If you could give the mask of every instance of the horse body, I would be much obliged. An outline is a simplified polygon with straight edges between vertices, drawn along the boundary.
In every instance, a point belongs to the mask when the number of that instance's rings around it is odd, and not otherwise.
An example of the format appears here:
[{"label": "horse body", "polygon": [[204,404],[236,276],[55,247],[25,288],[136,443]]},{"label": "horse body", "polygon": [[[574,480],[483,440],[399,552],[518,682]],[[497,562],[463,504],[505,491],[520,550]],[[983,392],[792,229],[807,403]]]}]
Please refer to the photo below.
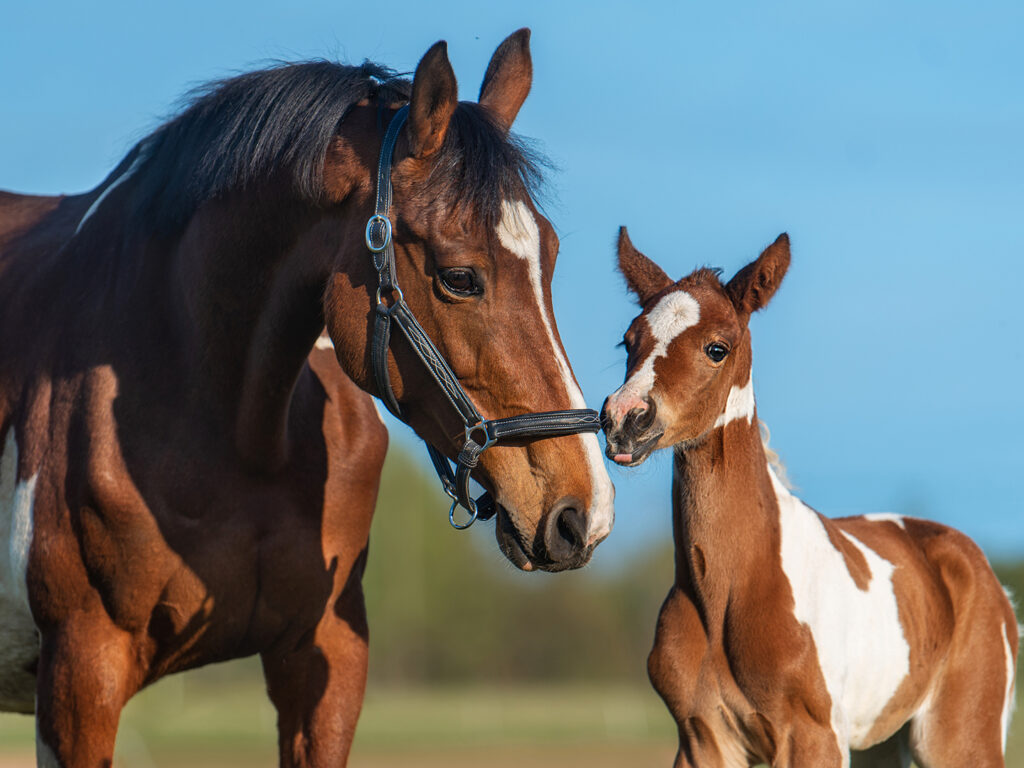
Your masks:
[{"label": "horse body", "polygon": [[[281,765],[333,766],[345,763],[360,708],[366,676],[367,628],[361,585],[368,535],[388,437],[368,392],[374,272],[364,241],[383,126],[406,100],[412,113],[395,158],[395,262],[407,299],[483,412],[492,416],[570,407],[575,380],[558,375],[561,348],[550,317],[550,279],[556,245],[551,227],[531,205],[506,131],[529,87],[528,32],[520,31],[496,52],[478,105],[459,105],[443,43],[430,50],[411,85],[372,65],[348,68],[320,62],[250,73],[219,84],[132,150],[100,186],[85,195],[50,198],[0,194],[0,530],[0,638],[11,640],[0,655],[0,706],[36,713],[40,764],[70,766],[110,765],[120,709],[139,688],[171,672],[259,652],[278,719]],[[498,540],[520,568],[581,566],[611,526],[611,483],[591,471],[586,436],[575,435],[491,450],[476,475],[500,502]],[[428,386],[409,349],[395,343],[387,362],[403,414],[417,431],[450,457],[461,442],[442,392]],[[509,252],[480,208],[502,191],[525,206],[538,231],[530,252],[542,269],[542,302],[522,304],[535,291],[521,255]],[[532,351],[532,375],[502,367],[480,370],[476,360],[497,355],[508,322]],[[463,275],[468,270],[481,289],[462,296]],[[500,190],[484,183],[487,174],[507,174]]]},{"label": "horse body", "polygon": [[[288,407],[288,459],[274,473],[255,473],[234,448],[233,422],[238,404],[211,385],[194,392],[190,384],[205,379],[201,356],[190,359],[186,345],[163,344],[171,296],[134,308],[118,301],[117,288],[101,284],[108,275],[97,257],[86,270],[45,241],[32,248],[7,247],[2,257],[0,325],[22,331],[3,335],[0,369],[4,371],[3,452],[0,507],[10,531],[10,568],[3,571],[4,634],[11,635],[0,686],[7,709],[39,712],[40,754],[60,763],[96,764],[112,743],[117,711],[136,690],[164,675],[210,662],[263,652],[269,685],[309,699],[282,707],[282,739],[303,733],[297,713],[318,719],[325,710],[351,740],[365,674],[366,624],[359,583],[387,436],[371,399],[344,375],[330,350],[312,350],[298,373]],[[89,200],[64,199],[59,206],[39,206],[50,215],[64,206],[83,216]],[[76,223],[71,215],[54,232],[70,236]],[[172,364],[175,376],[153,361],[154,354]],[[295,682],[280,681],[284,662]],[[77,309],[66,323],[58,307]],[[143,268],[138,285],[154,279]],[[153,259],[152,268],[162,272],[168,265]],[[54,291],[69,303],[54,303]],[[334,759],[345,755],[332,744]]]},{"label": "horse body", "polygon": [[[706,269],[674,283],[622,238],[619,264],[645,309],[626,335],[630,358],[626,384],[605,403],[610,455],[623,464],[637,464],[659,446],[674,445],[673,517],[676,564],[675,582],[663,606],[649,663],[650,678],[678,723],[680,741],[678,766],[827,765],[855,765],[906,766],[912,757],[922,766],[1001,765],[1012,699],[1018,632],[1013,610],[981,551],[964,534],[933,522],[893,515],[824,518],[790,493],[770,467],[760,435],[750,376],[749,314],[768,303],[788,265],[788,242],[781,239],[725,287]],[[655,341],[667,305],[676,321],[669,338]],[[656,352],[649,375],[643,368]]]}]

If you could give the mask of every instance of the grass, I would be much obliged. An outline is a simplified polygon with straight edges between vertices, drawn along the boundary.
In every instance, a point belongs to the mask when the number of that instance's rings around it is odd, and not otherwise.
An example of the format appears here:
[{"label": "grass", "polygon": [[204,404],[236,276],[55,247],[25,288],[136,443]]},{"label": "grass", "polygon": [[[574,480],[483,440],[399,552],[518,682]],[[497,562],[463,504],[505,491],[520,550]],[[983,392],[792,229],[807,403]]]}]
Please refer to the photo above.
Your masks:
[{"label": "grass", "polygon": [[[368,692],[350,764],[354,768],[468,768],[485,764],[493,768],[520,768],[523,764],[599,768],[623,765],[667,768],[671,765],[676,741],[674,725],[656,695],[648,688],[617,685],[529,685],[510,687],[391,687],[377,685]],[[265,696],[256,663],[250,660],[218,668],[171,677],[138,695],[124,711],[118,739],[115,768],[236,768],[270,768],[276,765],[275,715]],[[0,715],[0,768],[18,768],[34,765],[33,719],[25,716]],[[1024,768],[1024,716],[1020,717],[1011,732],[1007,768]]]}]

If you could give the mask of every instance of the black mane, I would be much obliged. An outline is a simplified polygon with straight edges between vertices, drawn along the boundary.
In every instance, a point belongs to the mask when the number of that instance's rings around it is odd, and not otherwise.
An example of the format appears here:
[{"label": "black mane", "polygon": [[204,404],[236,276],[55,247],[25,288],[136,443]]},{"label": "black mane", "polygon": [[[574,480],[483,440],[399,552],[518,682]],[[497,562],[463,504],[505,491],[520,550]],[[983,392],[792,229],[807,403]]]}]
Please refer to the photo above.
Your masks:
[{"label": "black mane", "polygon": [[[207,84],[189,93],[182,111],[136,145],[117,170],[138,164],[132,212],[160,231],[179,229],[203,202],[232,191],[244,189],[271,178],[285,178],[298,198],[315,205],[323,203],[323,166],[330,142],[351,106],[364,99],[374,99],[380,104],[408,101],[412,83],[385,67],[369,62],[356,67],[320,60],[283,64]],[[486,110],[473,103],[460,103],[434,164],[426,194],[449,205],[467,205],[488,219],[499,217],[501,200],[533,195],[540,189],[542,160],[519,140],[497,127]]]}]

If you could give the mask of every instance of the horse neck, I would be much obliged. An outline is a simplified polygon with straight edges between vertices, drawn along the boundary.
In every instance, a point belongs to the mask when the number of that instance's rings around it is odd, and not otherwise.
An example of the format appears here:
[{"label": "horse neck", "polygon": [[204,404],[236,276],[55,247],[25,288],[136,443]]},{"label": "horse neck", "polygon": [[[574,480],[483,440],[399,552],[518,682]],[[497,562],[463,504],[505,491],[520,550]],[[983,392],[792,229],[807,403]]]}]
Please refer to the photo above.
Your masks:
[{"label": "horse neck", "polygon": [[691,591],[710,613],[722,615],[734,585],[746,578],[755,578],[771,567],[772,552],[777,552],[779,541],[778,508],[755,411],[749,418],[739,418],[715,429],[696,446],[676,449],[673,482],[673,520],[677,586]]}]

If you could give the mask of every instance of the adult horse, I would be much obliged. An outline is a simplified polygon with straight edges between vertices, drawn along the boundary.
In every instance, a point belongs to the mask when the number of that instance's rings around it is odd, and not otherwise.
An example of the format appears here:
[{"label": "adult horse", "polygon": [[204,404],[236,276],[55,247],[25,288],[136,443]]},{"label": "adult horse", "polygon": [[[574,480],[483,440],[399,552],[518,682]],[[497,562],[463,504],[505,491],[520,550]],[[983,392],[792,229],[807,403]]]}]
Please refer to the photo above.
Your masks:
[{"label": "adult horse", "polygon": [[[612,492],[591,427],[564,423],[581,414],[582,399],[555,328],[549,291],[558,238],[531,200],[536,167],[508,131],[532,83],[528,30],[520,30],[496,49],[476,103],[460,103],[444,42],[427,51],[410,83],[373,64],[351,67],[316,61],[250,73],[209,86],[181,113],[139,143],[98,188],[68,197],[0,196],[0,518],[9,541],[0,570],[0,698],[5,709],[36,713],[40,763],[65,766],[109,766],[120,710],[136,691],[165,674],[259,652],[278,719],[281,764],[323,766],[345,763],[361,703],[366,671],[367,629],[360,581],[386,436],[367,394],[379,394],[436,450],[435,460],[459,456],[459,477],[445,485],[466,507],[469,469],[492,495],[500,548],[521,569],[581,567],[612,525]],[[390,320],[403,331],[389,342]]]},{"label": "adult horse", "polygon": [[658,448],[674,448],[673,513],[676,566],[675,582],[662,608],[649,665],[650,678],[677,722],[680,744],[675,766],[746,766],[764,762],[779,768],[850,765],[867,766],[906,768],[912,755],[920,768],[1002,767],[1012,702],[1019,633],[1013,609],[980,549],[962,533],[930,521],[894,515],[825,518],[796,499],[772,472],[760,437],[751,376],[750,315],[768,304],[790,266],[789,240],[784,234],[726,284],[710,269],[701,269],[676,282],[632,246],[623,229],[619,245],[619,267],[643,308],[626,333],[627,380],[604,404],[609,456],[627,466],[638,465]]}]

